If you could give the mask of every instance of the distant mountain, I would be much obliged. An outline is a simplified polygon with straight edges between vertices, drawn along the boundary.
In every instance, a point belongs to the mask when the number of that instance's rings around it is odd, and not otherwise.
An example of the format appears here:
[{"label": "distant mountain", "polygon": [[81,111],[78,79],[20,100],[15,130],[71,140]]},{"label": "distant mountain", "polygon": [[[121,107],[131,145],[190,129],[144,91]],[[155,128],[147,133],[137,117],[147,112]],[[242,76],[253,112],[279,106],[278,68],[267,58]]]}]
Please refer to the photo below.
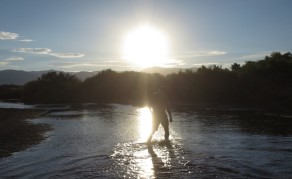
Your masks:
[{"label": "distant mountain", "polygon": [[[28,71],[30,72],[19,70],[2,70],[4,71],[0,71],[0,85],[5,84],[23,85],[28,82],[31,81],[35,80],[39,77],[45,73],[52,72],[56,70],[37,71]],[[70,72],[70,74],[73,74],[80,79],[83,80],[89,77],[91,77],[97,74],[98,72],[99,71],[95,71],[93,72]]]},{"label": "distant mountain", "polygon": [[172,68],[156,67],[152,67],[144,69],[140,72],[151,73],[158,73],[165,76],[173,73],[177,73],[181,71],[190,70],[196,71],[198,69],[196,68],[191,68],[187,69],[181,68]]},{"label": "distant mountain", "polygon": [[9,84],[22,85],[29,81],[34,80],[38,78],[38,75],[31,72],[22,71],[14,70],[2,70],[4,71],[0,71],[0,85],[3,84]]},{"label": "distant mountain", "polygon": [[30,73],[32,73],[36,75],[38,77],[39,77],[46,73],[51,72],[59,72],[55,70],[46,70],[44,71],[30,71]]}]

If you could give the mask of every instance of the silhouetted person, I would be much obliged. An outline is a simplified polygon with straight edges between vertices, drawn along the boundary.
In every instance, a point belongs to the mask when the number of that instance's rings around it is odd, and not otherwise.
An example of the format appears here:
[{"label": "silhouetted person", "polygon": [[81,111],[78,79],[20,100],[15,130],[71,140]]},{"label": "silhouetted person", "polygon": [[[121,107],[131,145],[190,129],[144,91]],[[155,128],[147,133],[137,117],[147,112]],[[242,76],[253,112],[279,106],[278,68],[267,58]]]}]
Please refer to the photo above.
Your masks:
[{"label": "silhouetted person", "polygon": [[[166,87],[160,87],[159,91],[154,93],[152,97],[150,98],[149,105],[150,110],[152,113],[152,130],[150,135],[148,138],[147,143],[150,143],[152,138],[153,134],[157,131],[160,124],[163,126],[165,133],[165,140],[169,140],[169,122],[172,122],[172,118],[171,109],[169,103],[168,98],[166,94]],[[169,116],[169,120],[168,122],[168,118]],[[167,115],[168,113],[168,117]]]}]

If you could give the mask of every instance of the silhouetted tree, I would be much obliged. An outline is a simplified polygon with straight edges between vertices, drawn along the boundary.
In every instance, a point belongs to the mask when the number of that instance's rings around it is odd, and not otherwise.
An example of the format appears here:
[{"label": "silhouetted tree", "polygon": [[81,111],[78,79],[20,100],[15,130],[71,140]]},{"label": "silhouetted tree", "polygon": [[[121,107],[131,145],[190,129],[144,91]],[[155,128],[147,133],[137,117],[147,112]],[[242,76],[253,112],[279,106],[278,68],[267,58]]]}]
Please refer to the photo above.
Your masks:
[{"label": "silhouetted tree", "polygon": [[23,90],[22,86],[16,85],[0,85],[0,99],[3,100],[20,100],[22,96],[22,92]]},{"label": "silhouetted tree", "polygon": [[231,70],[234,71],[239,71],[241,68],[240,64],[235,63],[231,65]]},{"label": "silhouetted tree", "polygon": [[25,102],[38,103],[53,103],[76,102],[112,102],[136,104],[145,104],[148,97],[162,85],[167,86],[171,103],[206,105],[228,105],[269,106],[274,107],[278,106],[285,107],[292,107],[292,57],[291,53],[284,53],[274,52],[270,56],[266,56],[263,60],[255,61],[248,61],[242,66],[234,62],[230,69],[223,68],[217,65],[205,66],[200,67],[197,71],[191,70],[185,70],[165,77],[159,74],[150,74],[132,71],[122,72],[116,72],[110,69],[104,70],[82,82],[72,75],[65,73],[61,73],[53,72],[45,74],[37,80],[27,83],[24,87],[23,98]]},{"label": "silhouetted tree", "polygon": [[63,103],[74,102],[77,87],[81,82],[77,77],[68,73],[60,72],[50,72],[45,74],[44,74],[39,78],[35,81],[28,82],[24,87],[24,94],[23,98],[24,102],[31,103]]},{"label": "silhouetted tree", "polygon": [[86,79],[81,86],[82,101],[91,102],[115,102],[138,103],[143,103],[147,100],[147,96],[161,83],[163,76],[156,74],[149,74],[137,72],[129,71],[131,72],[122,72],[118,73],[111,70],[104,70],[94,76]]}]

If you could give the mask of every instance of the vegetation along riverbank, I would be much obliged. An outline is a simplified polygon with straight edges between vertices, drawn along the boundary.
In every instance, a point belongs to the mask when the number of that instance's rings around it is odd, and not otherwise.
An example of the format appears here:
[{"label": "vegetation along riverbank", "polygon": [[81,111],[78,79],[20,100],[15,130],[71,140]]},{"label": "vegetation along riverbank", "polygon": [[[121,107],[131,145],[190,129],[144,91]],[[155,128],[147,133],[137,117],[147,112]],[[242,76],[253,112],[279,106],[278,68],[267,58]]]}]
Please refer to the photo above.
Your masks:
[{"label": "vegetation along riverbank", "polygon": [[118,72],[109,69],[101,71],[94,76],[88,78],[83,81],[71,74],[63,72],[51,72],[44,74],[36,80],[28,82],[23,86],[16,86],[10,85],[2,86],[1,91],[0,99],[19,99],[26,103],[34,104],[81,103],[93,103],[106,102],[136,104],[145,104],[149,95],[156,91],[161,84],[168,87],[169,99],[172,104],[186,104],[196,106],[240,106],[258,108],[263,108],[269,111],[280,112],[290,110],[292,106],[292,56],[290,52],[286,53],[275,52],[259,61],[246,61],[245,64],[232,63],[231,68],[224,68],[217,65],[203,66],[195,70],[185,70],[165,76],[158,74],[152,74],[132,71]]}]

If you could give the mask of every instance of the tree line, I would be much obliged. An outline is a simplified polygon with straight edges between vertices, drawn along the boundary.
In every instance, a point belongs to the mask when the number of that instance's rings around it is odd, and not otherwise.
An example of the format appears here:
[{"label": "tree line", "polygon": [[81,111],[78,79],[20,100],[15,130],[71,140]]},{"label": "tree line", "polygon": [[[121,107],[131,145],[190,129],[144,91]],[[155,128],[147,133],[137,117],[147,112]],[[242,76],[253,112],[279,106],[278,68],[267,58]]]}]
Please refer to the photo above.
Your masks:
[{"label": "tree line", "polygon": [[217,65],[203,66],[196,70],[186,70],[165,76],[158,74],[149,74],[135,71],[117,72],[109,69],[101,71],[96,75],[82,81],[75,76],[64,72],[50,72],[43,75],[35,81],[29,82],[22,86],[17,89],[13,88],[25,103],[71,103],[106,102],[136,104],[146,104],[149,96],[161,86],[166,86],[171,103],[176,104],[207,105],[233,105],[260,106],[278,108],[282,107],[287,108],[292,108],[292,56],[290,52],[286,53],[275,52],[258,61],[248,61],[242,65],[235,63],[228,69]]}]

